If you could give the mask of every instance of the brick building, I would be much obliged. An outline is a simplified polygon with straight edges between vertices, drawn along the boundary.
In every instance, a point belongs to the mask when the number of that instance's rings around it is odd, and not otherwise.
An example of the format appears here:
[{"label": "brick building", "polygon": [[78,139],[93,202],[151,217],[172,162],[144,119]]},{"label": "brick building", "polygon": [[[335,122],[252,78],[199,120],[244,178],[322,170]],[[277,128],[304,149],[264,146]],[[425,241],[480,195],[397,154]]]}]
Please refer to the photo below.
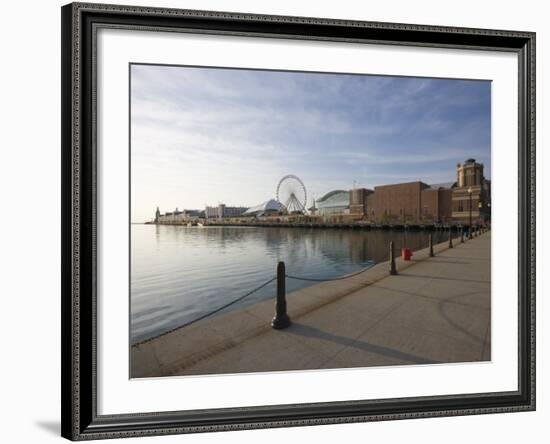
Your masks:
[{"label": "brick building", "polygon": [[418,181],[414,182],[388,185],[378,186],[374,188],[374,193],[368,199],[368,211],[369,219],[373,220],[379,223],[416,223],[421,213],[422,204],[421,199],[421,191],[430,187],[426,184]]},{"label": "brick building", "polygon": [[374,191],[369,189],[361,188],[356,188],[350,191],[349,202],[349,211],[351,216],[358,218],[362,218],[367,216],[367,209],[368,207],[367,202],[368,196],[374,193]]},{"label": "brick building", "polygon": [[471,211],[472,223],[482,223],[490,220],[490,181],[484,178],[483,169],[483,164],[478,163],[473,159],[468,159],[462,164],[457,165],[457,181],[443,184],[429,185],[420,181],[405,183],[377,186],[373,190],[361,189],[355,189],[350,192],[350,215],[376,223],[388,224],[456,223],[469,224]]},{"label": "brick building", "polygon": [[484,177],[484,166],[473,159],[468,159],[462,165],[457,163],[457,181],[453,187],[452,200],[452,217],[454,221],[465,224],[469,224],[471,216],[472,223],[486,222],[490,220],[491,182]]}]

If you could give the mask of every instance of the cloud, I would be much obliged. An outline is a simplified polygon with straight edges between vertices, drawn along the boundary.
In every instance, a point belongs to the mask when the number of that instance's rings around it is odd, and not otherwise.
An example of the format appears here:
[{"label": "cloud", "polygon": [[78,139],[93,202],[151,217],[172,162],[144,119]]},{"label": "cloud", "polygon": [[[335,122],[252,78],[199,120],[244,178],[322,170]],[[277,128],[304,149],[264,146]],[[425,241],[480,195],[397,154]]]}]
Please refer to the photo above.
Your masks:
[{"label": "cloud", "polygon": [[426,164],[446,162],[451,166],[466,159],[472,157],[482,160],[488,153],[486,149],[482,148],[450,148],[442,147],[437,150],[429,150],[429,153],[422,149],[418,154],[413,152],[406,154],[388,156],[390,155],[373,154],[369,152],[360,152],[348,151],[342,153],[348,163],[353,164],[358,162],[362,162],[370,166],[405,164],[407,165],[416,164]]},{"label": "cloud", "polygon": [[485,82],[376,76],[322,74],[244,70],[133,65],[131,98],[132,164],[132,220],[148,220],[158,204],[163,211],[177,207],[196,208],[220,202],[228,204],[253,205],[272,197],[279,178],[292,172],[305,180],[309,195],[319,196],[335,188],[350,188],[354,181],[372,186],[393,181],[423,180],[429,182],[454,180],[456,163],[472,156],[486,163],[486,174],[490,177],[490,84]]}]

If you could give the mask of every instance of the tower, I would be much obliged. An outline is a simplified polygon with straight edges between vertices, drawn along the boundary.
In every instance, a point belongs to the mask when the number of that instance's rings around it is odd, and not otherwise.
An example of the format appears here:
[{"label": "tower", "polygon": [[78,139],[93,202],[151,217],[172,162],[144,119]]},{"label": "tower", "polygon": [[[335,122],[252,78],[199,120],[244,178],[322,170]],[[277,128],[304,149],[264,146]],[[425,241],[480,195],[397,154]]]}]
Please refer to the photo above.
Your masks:
[{"label": "tower", "polygon": [[158,205],[155,213],[155,224],[158,224],[160,219],[160,211]]},{"label": "tower", "polygon": [[490,181],[484,178],[484,164],[476,162],[474,158],[469,158],[462,164],[458,163],[456,168],[457,174],[457,182],[452,192],[452,218],[457,222],[465,224],[481,224],[487,222],[491,218],[490,201]]},{"label": "tower", "polygon": [[475,162],[475,159],[470,158],[465,161],[462,166],[459,162],[457,165],[457,187],[481,186],[484,177],[483,168],[484,170],[483,164]]}]

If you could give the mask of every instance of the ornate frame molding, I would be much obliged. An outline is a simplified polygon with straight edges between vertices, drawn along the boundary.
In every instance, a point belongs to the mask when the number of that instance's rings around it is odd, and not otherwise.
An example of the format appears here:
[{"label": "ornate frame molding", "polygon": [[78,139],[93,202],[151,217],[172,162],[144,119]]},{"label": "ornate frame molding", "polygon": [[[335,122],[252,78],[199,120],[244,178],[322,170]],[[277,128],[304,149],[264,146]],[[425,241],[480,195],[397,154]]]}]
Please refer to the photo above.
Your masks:
[{"label": "ornate frame molding", "polygon": [[[327,19],[323,18],[278,16],[78,3],[62,7],[62,332],[62,436],[72,440],[81,440],[276,427],[311,425],[523,411],[535,410],[535,33],[525,32]],[[395,399],[379,401],[354,401],[276,406],[99,416],[97,412],[96,349],[96,246],[95,81],[95,41],[97,27],[179,32],[199,32],[272,38],[287,38],[502,51],[517,53],[519,63],[519,215],[519,363],[519,390],[515,392]]]}]

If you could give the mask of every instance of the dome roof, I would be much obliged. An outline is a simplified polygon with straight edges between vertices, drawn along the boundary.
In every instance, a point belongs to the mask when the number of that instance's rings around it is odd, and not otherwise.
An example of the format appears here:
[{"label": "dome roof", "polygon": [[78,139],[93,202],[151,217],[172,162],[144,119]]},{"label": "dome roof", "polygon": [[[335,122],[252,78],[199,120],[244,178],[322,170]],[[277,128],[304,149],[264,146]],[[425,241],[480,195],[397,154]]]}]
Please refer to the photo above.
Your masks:
[{"label": "dome roof", "polygon": [[345,207],[349,205],[349,191],[341,190],[333,190],[326,194],[322,197],[316,201],[319,207],[319,208],[340,206]]},{"label": "dome roof", "polygon": [[243,214],[247,215],[258,214],[264,213],[270,211],[274,211],[278,212],[284,210],[284,206],[281,203],[274,199],[269,200],[264,202],[260,204],[250,208]]}]

